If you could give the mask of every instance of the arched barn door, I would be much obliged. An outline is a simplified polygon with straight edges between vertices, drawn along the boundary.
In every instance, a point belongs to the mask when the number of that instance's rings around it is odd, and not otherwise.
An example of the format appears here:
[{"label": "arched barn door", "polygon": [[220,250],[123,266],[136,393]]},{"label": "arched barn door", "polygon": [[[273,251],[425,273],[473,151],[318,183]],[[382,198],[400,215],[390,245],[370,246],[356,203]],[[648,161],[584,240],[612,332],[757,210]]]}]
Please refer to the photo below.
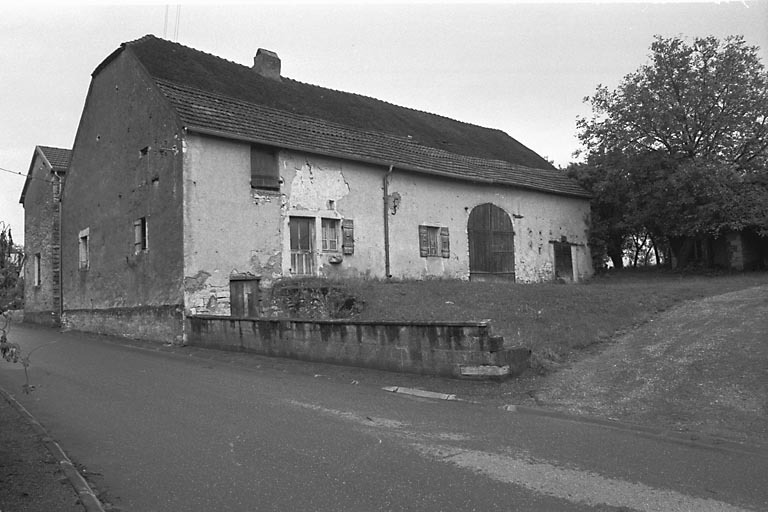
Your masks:
[{"label": "arched barn door", "polygon": [[512,222],[508,214],[502,209],[490,203],[486,203],[475,207],[470,214],[468,224],[470,279],[475,280],[498,279],[515,279],[514,266],[514,234]]}]

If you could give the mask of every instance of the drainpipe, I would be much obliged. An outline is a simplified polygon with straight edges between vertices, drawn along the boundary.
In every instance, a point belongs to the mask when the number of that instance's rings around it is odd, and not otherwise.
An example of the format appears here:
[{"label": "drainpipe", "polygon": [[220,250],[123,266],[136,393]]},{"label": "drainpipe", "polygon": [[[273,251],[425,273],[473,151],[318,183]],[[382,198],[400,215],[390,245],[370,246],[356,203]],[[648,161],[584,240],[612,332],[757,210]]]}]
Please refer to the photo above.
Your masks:
[{"label": "drainpipe", "polygon": [[62,232],[63,230],[63,201],[62,201],[64,182],[64,178],[57,173],[56,175],[59,181],[58,186],[59,190],[58,197],[58,206],[57,204],[59,220],[58,239],[59,282],[58,284],[59,288],[58,292],[59,296],[59,326],[63,326],[64,297],[63,294],[63,277],[64,279],[63,262]]},{"label": "drainpipe", "polygon": [[385,275],[387,279],[391,278],[390,265],[390,255],[389,232],[389,201],[388,182],[390,177],[393,172],[393,165],[390,165],[388,171],[384,174],[383,181],[383,191],[384,235],[385,267]]}]

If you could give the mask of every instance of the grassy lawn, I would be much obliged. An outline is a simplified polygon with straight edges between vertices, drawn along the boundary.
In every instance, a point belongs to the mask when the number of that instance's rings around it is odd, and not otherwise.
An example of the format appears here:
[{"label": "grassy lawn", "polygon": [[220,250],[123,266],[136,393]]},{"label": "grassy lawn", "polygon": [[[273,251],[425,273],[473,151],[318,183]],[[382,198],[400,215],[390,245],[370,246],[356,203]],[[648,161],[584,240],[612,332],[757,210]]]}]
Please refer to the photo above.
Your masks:
[{"label": "grassy lawn", "polygon": [[354,285],[356,295],[364,300],[365,305],[358,319],[411,321],[428,320],[490,320],[495,333],[503,336],[507,345],[529,347],[533,352],[531,365],[534,370],[546,372],[565,362],[578,359],[580,355],[602,342],[650,320],[658,313],[688,300],[712,296],[768,283],[768,272],[698,275],[659,271],[637,271],[627,270],[598,276],[584,284],[525,284],[431,280],[400,282],[359,282]]}]

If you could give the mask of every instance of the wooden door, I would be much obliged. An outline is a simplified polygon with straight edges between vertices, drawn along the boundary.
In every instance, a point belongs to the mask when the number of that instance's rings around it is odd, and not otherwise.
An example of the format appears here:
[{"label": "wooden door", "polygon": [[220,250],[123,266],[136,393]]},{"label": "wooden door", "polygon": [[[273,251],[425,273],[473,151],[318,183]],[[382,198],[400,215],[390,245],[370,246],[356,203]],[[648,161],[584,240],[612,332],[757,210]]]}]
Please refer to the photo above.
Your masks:
[{"label": "wooden door", "polygon": [[469,251],[470,263],[470,279],[476,279],[501,278],[514,280],[514,232],[512,222],[508,214],[502,209],[490,203],[486,203],[475,207],[470,214],[468,222]]}]

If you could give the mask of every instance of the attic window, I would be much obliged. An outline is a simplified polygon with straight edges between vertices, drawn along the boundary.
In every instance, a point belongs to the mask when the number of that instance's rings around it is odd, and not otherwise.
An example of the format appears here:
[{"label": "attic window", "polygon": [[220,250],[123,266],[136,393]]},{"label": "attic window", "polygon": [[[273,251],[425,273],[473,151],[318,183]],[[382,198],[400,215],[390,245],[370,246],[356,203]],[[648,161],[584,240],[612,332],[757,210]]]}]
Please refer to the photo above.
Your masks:
[{"label": "attic window", "polygon": [[279,191],[280,187],[280,178],[277,157],[273,149],[263,146],[251,145],[251,188],[262,190],[270,190]]}]

